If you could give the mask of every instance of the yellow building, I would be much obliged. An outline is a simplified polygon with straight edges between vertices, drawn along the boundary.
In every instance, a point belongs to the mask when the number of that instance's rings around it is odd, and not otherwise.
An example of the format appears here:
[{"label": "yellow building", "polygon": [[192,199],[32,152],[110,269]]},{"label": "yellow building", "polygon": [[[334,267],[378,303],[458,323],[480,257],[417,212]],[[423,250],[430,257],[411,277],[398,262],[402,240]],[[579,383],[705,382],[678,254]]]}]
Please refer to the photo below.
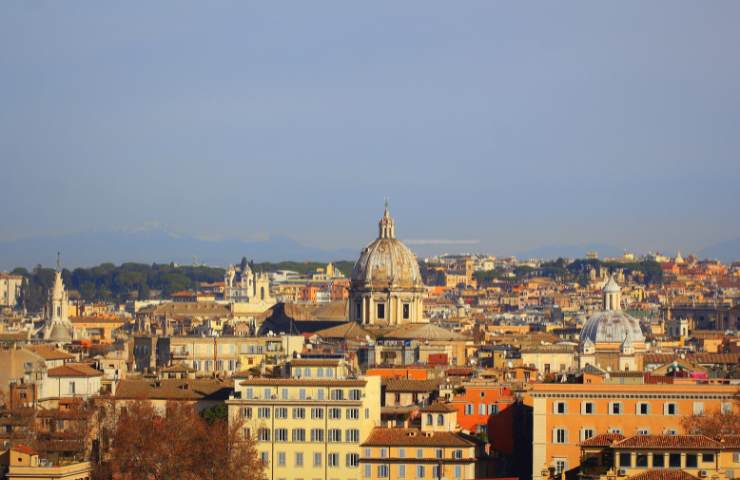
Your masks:
[{"label": "yellow building", "polygon": [[362,443],[363,453],[361,459],[363,479],[466,479],[479,478],[476,469],[476,460],[480,454],[477,441],[455,431],[457,422],[455,409],[444,404],[433,404],[421,410],[421,428],[411,428],[381,427],[375,428],[369,438]]},{"label": "yellow building", "polygon": [[40,458],[38,454],[31,448],[23,445],[19,445],[7,451],[4,455],[7,459],[8,470],[5,477],[8,480],[90,480],[93,470],[90,462],[81,462],[55,465]]},{"label": "yellow building", "polygon": [[380,377],[368,377],[361,379],[235,378],[235,393],[227,402],[230,422],[243,421],[243,434],[253,436],[257,441],[257,450],[266,467],[265,472],[268,479],[338,479],[349,480],[362,478],[360,467],[360,444],[380,422]]}]

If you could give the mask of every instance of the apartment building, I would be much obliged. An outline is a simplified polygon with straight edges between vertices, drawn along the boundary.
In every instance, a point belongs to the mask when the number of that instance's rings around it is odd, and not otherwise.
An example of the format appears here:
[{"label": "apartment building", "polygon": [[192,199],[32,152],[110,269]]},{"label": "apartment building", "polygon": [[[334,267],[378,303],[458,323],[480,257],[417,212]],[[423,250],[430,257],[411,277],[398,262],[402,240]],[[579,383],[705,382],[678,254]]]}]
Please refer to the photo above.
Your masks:
[{"label": "apartment building", "polygon": [[730,411],[736,407],[733,399],[738,393],[738,387],[733,385],[697,384],[639,384],[635,385],[595,384],[534,384],[530,393],[533,407],[533,479],[540,480],[547,477],[547,471],[551,466],[558,473],[576,468],[580,463],[580,442],[600,434],[615,433],[623,435],[674,434],[684,433],[680,422],[684,416],[717,410]]},{"label": "apartment building", "polygon": [[264,463],[267,478],[271,480],[288,480],[301,478],[305,480],[358,480],[363,477],[360,468],[360,444],[380,422],[380,400],[381,390],[380,377],[367,377],[360,379],[299,378],[235,378],[235,393],[227,402],[230,422],[242,422],[244,435],[253,436],[257,441],[258,454]]}]

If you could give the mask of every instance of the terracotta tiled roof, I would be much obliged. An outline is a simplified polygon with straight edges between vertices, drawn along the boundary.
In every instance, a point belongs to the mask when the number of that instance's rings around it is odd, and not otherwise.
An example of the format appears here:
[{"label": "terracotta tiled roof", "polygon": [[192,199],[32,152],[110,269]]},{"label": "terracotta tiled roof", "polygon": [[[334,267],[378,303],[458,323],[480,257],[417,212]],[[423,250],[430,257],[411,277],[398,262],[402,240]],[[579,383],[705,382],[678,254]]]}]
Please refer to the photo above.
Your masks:
[{"label": "terracotta tiled roof", "polygon": [[101,376],[104,374],[86,364],[67,364],[62,366],[54,368],[48,370],[47,375],[50,377],[90,377]]},{"label": "terracotta tiled roof", "polygon": [[434,402],[428,406],[421,409],[422,412],[427,413],[451,413],[457,410],[448,404],[446,404],[439,402]]},{"label": "terracotta tiled roof", "polygon": [[19,444],[13,447],[12,446],[12,450],[20,452],[29,455],[35,455],[38,453],[32,448],[24,444]]},{"label": "terracotta tiled roof", "polygon": [[672,449],[676,448],[689,449],[718,449],[722,448],[721,443],[706,436],[702,435],[637,435],[625,439],[612,445],[613,448],[661,448]]},{"label": "terracotta tiled roof", "polygon": [[418,446],[443,447],[470,447],[476,444],[466,439],[462,435],[452,432],[423,432],[419,429],[389,428],[375,427],[362,446],[407,446],[411,447]]},{"label": "terracotta tiled roof", "polygon": [[290,361],[291,366],[301,367],[312,366],[322,367],[326,366],[331,367],[335,367],[339,365],[340,361],[339,359],[294,359]]},{"label": "terracotta tiled roof", "polygon": [[630,477],[626,480],[697,480],[697,478],[684,471],[675,469],[671,470],[665,469],[661,469],[657,470],[649,470]]},{"label": "terracotta tiled roof", "polygon": [[383,383],[387,392],[403,392],[412,393],[414,392],[419,393],[436,391],[442,381],[437,380],[424,380],[402,379],[394,379],[390,378],[388,379],[384,379]]},{"label": "terracotta tiled roof", "polygon": [[588,439],[581,442],[581,446],[588,447],[608,447],[617,442],[624,440],[625,436],[621,434],[615,433],[607,433],[594,436]]},{"label": "terracotta tiled roof", "polygon": [[74,359],[75,357],[67,352],[63,351],[51,346],[47,345],[29,345],[24,347],[40,356],[45,360],[65,360]]},{"label": "terracotta tiled roof", "polygon": [[720,442],[722,443],[723,448],[728,449],[740,449],[740,435],[725,435],[720,438]]},{"label": "terracotta tiled roof", "polygon": [[115,396],[116,399],[166,400],[227,400],[232,390],[227,383],[209,379],[165,379],[158,381],[135,379],[125,379],[120,382],[117,388]]}]

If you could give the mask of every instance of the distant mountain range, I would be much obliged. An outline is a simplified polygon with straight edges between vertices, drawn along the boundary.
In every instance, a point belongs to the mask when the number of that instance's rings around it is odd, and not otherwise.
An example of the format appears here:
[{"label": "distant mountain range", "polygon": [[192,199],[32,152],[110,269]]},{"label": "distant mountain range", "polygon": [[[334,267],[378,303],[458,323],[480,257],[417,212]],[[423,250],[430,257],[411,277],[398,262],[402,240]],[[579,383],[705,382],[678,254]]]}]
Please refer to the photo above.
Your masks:
[{"label": "distant mountain range", "polygon": [[734,239],[721,242],[705,248],[699,251],[698,256],[702,258],[708,258],[717,259],[727,263],[740,260],[740,237]]},{"label": "distant mountain range", "polygon": [[226,240],[203,240],[188,236],[176,235],[163,230],[154,229],[134,232],[123,232],[113,231],[78,233],[59,236],[42,236],[10,241],[0,241],[0,270],[6,271],[19,266],[30,268],[38,264],[51,267],[55,264],[57,251],[62,252],[62,264],[68,268],[87,267],[106,262],[119,264],[123,262],[192,264],[195,258],[199,263],[217,266],[223,266],[239,262],[242,257],[260,262],[269,261],[321,261],[354,260],[359,254],[359,249],[324,250],[303,245],[290,238],[277,236],[258,241]]},{"label": "distant mountain range", "polygon": [[[151,229],[133,232],[115,231],[78,233],[59,236],[41,236],[17,240],[0,241],[0,271],[6,271],[19,266],[29,268],[39,264],[46,266],[54,266],[57,251],[62,252],[62,261],[66,268],[86,267],[108,262],[119,264],[124,262],[193,264],[194,258],[200,263],[216,266],[223,266],[237,262],[244,256],[257,262],[300,261],[319,261],[354,260],[359,256],[361,247],[329,250],[306,246],[288,237],[278,236],[258,241],[226,240],[204,240],[190,236],[174,234],[161,229]],[[588,251],[596,251],[600,257],[622,255],[624,250],[605,244],[585,244],[581,245],[550,245],[515,253],[518,259],[539,258],[545,259],[570,258],[583,258]],[[702,258],[712,258],[730,262],[740,259],[740,237],[708,247],[696,253]],[[423,247],[413,248],[419,257],[436,254]]]}]

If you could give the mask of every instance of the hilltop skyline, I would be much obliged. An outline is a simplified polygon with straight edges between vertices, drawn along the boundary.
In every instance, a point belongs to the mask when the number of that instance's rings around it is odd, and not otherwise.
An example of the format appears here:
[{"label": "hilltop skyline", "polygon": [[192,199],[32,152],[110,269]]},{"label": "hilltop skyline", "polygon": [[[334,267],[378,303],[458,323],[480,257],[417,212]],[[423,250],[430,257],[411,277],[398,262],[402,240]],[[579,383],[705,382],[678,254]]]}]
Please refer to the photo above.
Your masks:
[{"label": "hilltop skyline", "polygon": [[607,245],[636,251],[699,252],[709,246],[740,238],[738,216],[740,169],[740,61],[734,51],[740,39],[734,20],[740,12],[738,3],[657,2],[610,5],[576,2],[565,5],[530,5],[471,2],[463,9],[435,2],[375,3],[371,6],[328,2],[280,6],[248,3],[207,7],[194,3],[101,6],[93,1],[68,4],[17,2],[0,5],[0,52],[7,68],[2,82],[6,100],[0,115],[1,147],[6,201],[1,203],[0,240],[94,232],[127,231],[151,225],[199,239],[255,240],[286,237],[316,250],[358,249],[368,241],[384,197],[389,195],[401,236],[417,251],[430,249],[514,254],[548,245]]}]

